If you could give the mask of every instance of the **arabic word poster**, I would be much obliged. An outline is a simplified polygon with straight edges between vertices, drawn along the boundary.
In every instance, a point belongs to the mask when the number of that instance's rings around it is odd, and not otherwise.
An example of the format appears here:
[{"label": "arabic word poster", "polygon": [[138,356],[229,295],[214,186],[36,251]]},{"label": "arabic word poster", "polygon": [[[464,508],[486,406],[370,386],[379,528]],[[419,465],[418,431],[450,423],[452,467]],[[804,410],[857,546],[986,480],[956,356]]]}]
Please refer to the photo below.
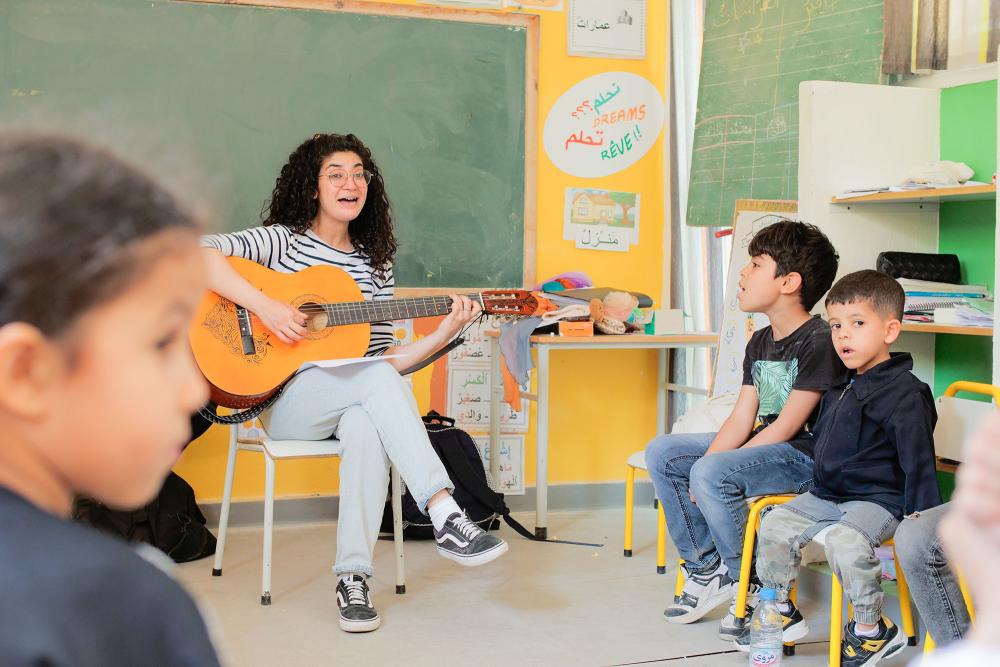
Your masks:
[{"label": "arabic word poster", "polygon": [[[462,428],[482,432],[490,428],[490,372],[488,368],[448,368],[448,414],[456,420],[456,425]],[[516,412],[506,403],[501,402],[500,428],[505,431],[527,431],[527,409],[521,412]]]},{"label": "arabic word poster", "polygon": [[643,77],[628,72],[605,72],[588,78],[574,85],[559,98],[548,113],[543,131],[543,142],[547,155],[557,168],[574,176],[592,178],[608,176],[634,164],[646,154],[658,138],[663,127],[664,109],[663,99],[654,85]]},{"label": "arabic word poster", "polygon": [[[525,464],[524,451],[525,435],[501,435],[499,445],[498,478],[492,480],[494,490],[509,495],[524,495],[524,468]],[[489,436],[478,436],[473,439],[482,456],[485,468],[488,474],[491,468],[492,453],[490,449]]]},{"label": "arabic word poster", "polygon": [[591,56],[641,59],[645,58],[646,0],[570,0],[570,7],[567,13],[567,54],[573,56]]},{"label": "arabic word poster", "polygon": [[493,318],[485,318],[468,329],[464,335],[466,342],[448,353],[448,366],[468,366],[472,365],[485,368],[489,367],[490,359],[490,342],[486,335],[488,331],[500,332],[500,324]]},{"label": "arabic word poster", "polygon": [[620,192],[596,189],[567,188],[565,192],[564,215],[564,239],[575,241],[577,248],[594,250],[625,251],[639,240],[639,193]]}]

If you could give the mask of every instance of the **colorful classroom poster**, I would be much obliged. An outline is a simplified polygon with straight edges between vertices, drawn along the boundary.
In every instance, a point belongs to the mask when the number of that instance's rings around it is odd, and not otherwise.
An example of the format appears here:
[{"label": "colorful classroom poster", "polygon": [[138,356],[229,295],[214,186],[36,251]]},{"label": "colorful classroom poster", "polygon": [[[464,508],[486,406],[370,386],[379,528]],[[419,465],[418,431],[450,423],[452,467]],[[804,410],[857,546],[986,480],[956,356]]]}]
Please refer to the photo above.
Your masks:
[{"label": "colorful classroom poster", "polygon": [[[474,368],[448,368],[448,414],[456,420],[456,425],[462,428],[480,432],[488,431],[490,424],[490,371],[488,367]],[[527,410],[515,413],[507,403],[501,403],[500,426],[503,431],[527,431]]]},{"label": "colorful classroom poster", "polygon": [[471,8],[493,8],[498,9],[503,7],[503,0],[424,0],[419,4],[428,4],[442,6],[459,6]]},{"label": "colorful classroom poster", "polygon": [[571,0],[567,16],[567,54],[573,56],[590,56],[641,59],[645,58],[646,0]]},{"label": "colorful classroom poster", "polygon": [[578,248],[623,251],[627,251],[632,244],[639,243],[639,195],[635,193],[620,192],[594,189],[567,188],[565,192],[564,215],[564,239],[575,241]]},{"label": "colorful classroom poster", "polygon": [[655,86],[645,78],[628,72],[606,72],[587,78],[573,86],[560,97],[548,113],[543,132],[543,142],[547,155],[557,168],[571,175],[588,178],[608,176],[636,163],[654,144],[663,128],[663,100]]},{"label": "colorful classroom poster", "polygon": [[[509,495],[521,495],[525,494],[524,483],[524,449],[525,435],[500,435],[498,470],[498,478],[493,480],[494,490]],[[492,454],[488,436],[477,436],[473,439],[483,459],[486,471],[490,472]]]}]

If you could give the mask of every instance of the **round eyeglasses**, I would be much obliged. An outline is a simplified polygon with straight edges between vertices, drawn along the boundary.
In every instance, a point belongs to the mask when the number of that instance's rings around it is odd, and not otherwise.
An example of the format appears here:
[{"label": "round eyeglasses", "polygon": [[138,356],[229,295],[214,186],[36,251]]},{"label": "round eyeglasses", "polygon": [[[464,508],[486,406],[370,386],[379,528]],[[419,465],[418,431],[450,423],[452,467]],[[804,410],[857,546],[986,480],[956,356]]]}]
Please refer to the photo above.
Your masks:
[{"label": "round eyeglasses", "polygon": [[366,187],[371,181],[373,176],[372,172],[365,170],[360,171],[350,174],[348,172],[340,170],[336,170],[324,174],[333,186],[338,188],[344,186],[348,181],[349,177],[353,179],[354,184],[358,187]]}]

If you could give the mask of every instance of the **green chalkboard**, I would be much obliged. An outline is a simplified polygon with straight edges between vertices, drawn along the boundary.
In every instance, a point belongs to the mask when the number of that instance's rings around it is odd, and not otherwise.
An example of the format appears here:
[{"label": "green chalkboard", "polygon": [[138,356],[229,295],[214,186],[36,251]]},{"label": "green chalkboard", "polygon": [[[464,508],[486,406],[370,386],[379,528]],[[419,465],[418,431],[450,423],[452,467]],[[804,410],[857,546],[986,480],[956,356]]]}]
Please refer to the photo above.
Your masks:
[{"label": "green chalkboard", "polygon": [[111,133],[118,124],[131,133],[163,134],[177,155],[190,154],[213,180],[226,208],[218,227],[234,230],[259,224],[259,211],[291,149],[316,132],[354,132],[370,146],[383,173],[394,209],[400,247],[395,266],[397,287],[517,286],[522,284],[525,201],[525,89],[528,40],[526,27],[405,16],[149,0],[1,0],[0,5],[0,120],[10,123],[26,119],[86,116]]},{"label": "green chalkboard", "polygon": [[786,200],[797,200],[798,150],[798,88],[801,81],[820,80],[878,83],[880,75],[883,5],[882,0],[707,0],[705,28],[686,223],[699,226],[731,226],[735,201],[740,198]]}]

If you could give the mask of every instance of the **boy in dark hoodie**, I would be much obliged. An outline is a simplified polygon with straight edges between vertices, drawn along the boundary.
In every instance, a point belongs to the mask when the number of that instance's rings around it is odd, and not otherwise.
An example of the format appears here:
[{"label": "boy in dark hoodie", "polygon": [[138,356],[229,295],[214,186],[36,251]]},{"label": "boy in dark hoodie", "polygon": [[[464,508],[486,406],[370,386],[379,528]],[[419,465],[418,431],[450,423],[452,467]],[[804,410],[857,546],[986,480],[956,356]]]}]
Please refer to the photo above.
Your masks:
[{"label": "boy in dark hoodie", "polygon": [[[912,357],[907,353],[890,353],[890,345],[899,337],[905,293],[894,278],[866,269],[846,276],[835,284],[825,300],[834,348],[849,372],[824,395],[815,432],[814,489],[767,513],[760,526],[757,571],[763,587],[777,589],[785,641],[799,640],[808,633],[803,617],[787,597],[800,563],[800,549],[825,528],[825,554],[853,606],[853,617],[844,629],[840,663],[845,667],[872,665],[904,648],[906,639],[892,621],[882,615],[881,565],[873,549],[891,537],[903,516],[941,503],[935,472],[933,434],[936,417],[931,389],[912,374]],[[748,649],[750,625],[736,643],[738,648]]]}]

